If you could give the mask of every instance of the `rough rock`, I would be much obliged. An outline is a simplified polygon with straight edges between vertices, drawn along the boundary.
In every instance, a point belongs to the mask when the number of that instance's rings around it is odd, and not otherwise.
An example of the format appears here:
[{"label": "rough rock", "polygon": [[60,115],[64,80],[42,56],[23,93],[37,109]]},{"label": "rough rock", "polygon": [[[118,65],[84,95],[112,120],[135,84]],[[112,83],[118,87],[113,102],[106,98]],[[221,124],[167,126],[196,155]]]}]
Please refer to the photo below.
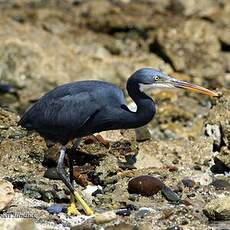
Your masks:
[{"label": "rough rock", "polygon": [[145,126],[143,127],[138,128],[135,130],[136,136],[136,140],[139,142],[145,141],[150,139],[151,137],[151,135],[147,127]]},{"label": "rough rock", "polygon": [[[141,147],[136,157],[136,162],[134,163],[134,167],[136,167],[138,169],[148,168],[152,167],[154,168],[158,168],[162,167],[162,164],[156,156],[150,152],[149,151],[149,146],[144,144],[142,145],[141,143]],[[143,145],[143,149],[142,147]]]},{"label": "rough rock", "polygon": [[[0,134],[0,176],[11,182],[15,189],[15,199],[0,215],[10,215],[12,221],[17,217],[33,218],[42,225],[42,229],[68,229],[74,226],[78,229],[85,228],[91,229],[93,223],[95,228],[116,229],[126,228],[151,229],[209,229],[213,228],[224,229],[229,228],[229,222],[221,221],[221,225],[209,223],[202,211],[205,204],[217,197],[229,195],[227,175],[216,175],[212,174],[213,161],[224,174],[229,163],[229,105],[229,89],[230,84],[229,65],[229,33],[230,1],[199,0],[140,0],[84,1],[22,0],[12,1],[2,0],[0,6]],[[209,88],[217,89],[223,95],[219,98],[210,98],[180,90],[155,92],[150,94],[156,103],[157,113],[148,127],[152,139],[137,144],[134,130],[127,131],[121,130],[103,133],[104,137],[110,141],[110,150],[97,142],[88,144],[82,141],[78,150],[72,152],[75,169],[81,172],[89,184],[101,184],[104,192],[91,195],[93,209],[97,212],[127,210],[125,217],[119,215],[115,221],[98,225],[92,222],[84,224],[88,216],[70,217],[63,212],[53,215],[46,211],[50,201],[68,204],[70,195],[62,181],[44,178],[45,166],[55,167],[58,156],[58,146],[52,146],[36,134],[28,135],[26,131],[16,125],[20,114],[44,93],[57,85],[72,81],[90,79],[105,80],[114,83],[124,90],[127,78],[135,70],[141,67],[153,67],[179,79],[201,84]],[[158,175],[161,180],[176,193],[178,197],[166,190],[169,200],[176,201],[181,197],[183,205],[172,205],[159,193],[149,197],[128,193],[127,188],[129,179],[139,175]],[[183,186],[181,181],[185,178],[195,181],[195,186],[190,188]],[[153,210],[149,214],[136,217],[139,209],[145,207]],[[128,104],[132,101],[124,91]],[[82,193],[82,186],[76,186],[77,190]],[[205,131],[205,124],[209,125],[209,132]],[[4,85],[10,87],[4,91]]]},{"label": "rough rock", "polygon": [[[95,172],[95,176],[96,174],[99,178],[100,182],[105,184],[109,183],[113,183],[114,179],[115,181],[117,180],[117,176],[116,175],[119,169],[118,161],[116,157],[110,154],[104,158],[100,163],[100,165],[96,167]],[[110,175],[109,177],[107,176]]]},{"label": "rough rock", "polygon": [[101,224],[115,220],[117,217],[115,213],[116,212],[111,211],[109,212],[108,212],[97,214],[95,216],[95,221],[97,224]]},{"label": "rough rock", "polygon": [[159,44],[161,51],[170,61],[174,67],[177,71],[181,71],[197,78],[200,76],[211,78],[218,76],[222,74],[223,76],[223,66],[219,59],[220,45],[217,36],[213,27],[207,22],[202,20],[193,19],[181,22],[174,27],[170,27],[165,29],[159,29],[157,36],[157,41]]},{"label": "rough rock", "polygon": [[230,169],[230,149],[228,147],[224,146],[225,147],[222,147],[220,152],[217,156],[218,159],[222,162]]},{"label": "rough rock", "polygon": [[14,197],[14,192],[13,185],[9,182],[5,180],[0,180],[0,211],[1,211],[7,207]]},{"label": "rough rock", "polygon": [[[217,131],[221,133],[221,139],[223,143],[220,144],[216,147],[220,148],[223,146],[225,146],[230,147],[230,101],[230,94],[228,91],[224,91],[222,97],[220,97],[217,104],[210,110],[208,119],[209,120],[205,123],[211,125],[215,125],[215,127],[219,127],[219,131]],[[212,135],[217,135],[214,133],[210,135],[212,136],[213,136],[214,143],[216,138]],[[220,140],[217,141],[220,142]]]},{"label": "rough rock", "polygon": [[225,196],[211,200],[209,203],[207,203],[203,210],[205,215],[211,220],[229,220],[230,218],[230,196]]},{"label": "rough rock", "polygon": [[34,223],[35,222],[31,219],[21,218],[15,218],[10,220],[6,219],[1,219],[0,222],[0,229],[3,230],[16,230],[14,229],[21,230],[40,230],[44,229],[40,226]]},{"label": "rough rock", "polygon": [[[35,28],[30,25],[25,26],[15,23],[10,20],[1,21],[1,27],[0,32],[2,35],[0,39],[1,44],[0,49],[0,74],[2,81],[10,84],[16,89],[21,102],[13,107],[21,111],[32,101],[34,101],[47,91],[58,84],[79,80],[88,79],[97,79],[104,80],[111,79],[110,81],[123,86],[125,79],[137,68],[143,66],[163,66],[166,71],[171,71],[170,66],[153,54],[150,55],[146,54],[133,56],[131,62],[129,57],[112,56],[105,47],[94,39],[98,39],[94,34],[90,33],[91,37],[88,42],[84,35],[85,43],[82,45],[80,37],[75,44],[63,38],[53,36],[42,28]],[[107,68],[109,63],[112,68]],[[11,31],[5,34],[4,31]]]},{"label": "rough rock", "polygon": [[204,1],[194,0],[187,1],[179,0],[171,0],[169,5],[168,8],[174,12],[178,14],[182,14],[188,16],[194,15],[198,15],[202,17],[207,17],[216,13],[219,9],[219,5],[217,1],[213,0],[202,0]]}]

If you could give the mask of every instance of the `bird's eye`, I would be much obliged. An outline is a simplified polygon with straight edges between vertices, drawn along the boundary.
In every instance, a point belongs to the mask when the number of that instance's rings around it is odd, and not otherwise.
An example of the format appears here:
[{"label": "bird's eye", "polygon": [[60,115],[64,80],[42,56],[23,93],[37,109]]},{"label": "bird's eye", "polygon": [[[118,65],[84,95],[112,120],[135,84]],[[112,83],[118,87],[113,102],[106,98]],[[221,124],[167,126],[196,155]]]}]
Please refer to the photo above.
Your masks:
[{"label": "bird's eye", "polygon": [[160,80],[159,76],[155,76],[154,80],[155,78],[155,82],[156,81]]}]

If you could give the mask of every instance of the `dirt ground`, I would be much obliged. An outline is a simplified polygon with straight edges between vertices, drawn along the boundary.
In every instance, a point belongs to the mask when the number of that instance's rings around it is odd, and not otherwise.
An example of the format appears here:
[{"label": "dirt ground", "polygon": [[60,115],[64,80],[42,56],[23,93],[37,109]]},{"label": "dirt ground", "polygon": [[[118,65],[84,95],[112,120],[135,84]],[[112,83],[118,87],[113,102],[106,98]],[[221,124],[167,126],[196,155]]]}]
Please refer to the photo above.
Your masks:
[{"label": "dirt ground", "polygon": [[[0,229],[42,229],[128,229],[165,229],[169,230],[184,229],[213,229],[217,230],[230,229],[230,56],[230,1],[226,0],[93,0],[18,0],[4,1],[0,2],[0,167]],[[140,67],[150,67],[161,70],[175,78],[192,82],[217,91],[221,96],[213,98],[180,90],[151,92],[157,107],[157,112],[154,118],[147,126],[133,130],[104,131],[101,135],[110,142],[110,148],[92,139],[82,140],[78,149],[71,149],[71,143],[68,149],[73,158],[76,186],[97,213],[112,211],[112,217],[102,217],[103,221],[90,217],[82,216],[68,216],[66,210],[69,200],[69,192],[57,175],[56,168],[60,145],[47,142],[36,133],[29,133],[17,124],[21,114],[43,94],[58,85],[69,82],[87,79],[98,79],[114,83],[125,90],[126,79]],[[163,185],[159,192],[150,196],[131,193],[127,186],[132,178],[141,175],[149,175],[159,179]],[[1,199],[7,203],[2,187],[10,182],[14,187],[14,199],[1,211]],[[46,209],[53,204],[60,204],[64,208],[59,214],[53,214]],[[126,91],[127,104],[133,104]],[[147,189],[158,185],[149,183]]]}]

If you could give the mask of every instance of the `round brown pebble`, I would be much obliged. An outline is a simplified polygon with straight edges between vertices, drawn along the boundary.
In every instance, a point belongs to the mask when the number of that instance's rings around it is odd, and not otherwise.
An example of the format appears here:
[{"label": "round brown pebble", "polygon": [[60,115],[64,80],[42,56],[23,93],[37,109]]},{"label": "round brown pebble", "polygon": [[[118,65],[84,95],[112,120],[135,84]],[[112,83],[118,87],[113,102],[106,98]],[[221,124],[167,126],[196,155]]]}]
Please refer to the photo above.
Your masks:
[{"label": "round brown pebble", "polygon": [[141,175],[143,176],[138,176],[131,179],[128,184],[128,190],[130,193],[134,193],[139,194],[146,196],[150,196],[155,194],[161,190],[164,186],[163,181],[162,183],[159,179],[152,176],[146,175]]}]

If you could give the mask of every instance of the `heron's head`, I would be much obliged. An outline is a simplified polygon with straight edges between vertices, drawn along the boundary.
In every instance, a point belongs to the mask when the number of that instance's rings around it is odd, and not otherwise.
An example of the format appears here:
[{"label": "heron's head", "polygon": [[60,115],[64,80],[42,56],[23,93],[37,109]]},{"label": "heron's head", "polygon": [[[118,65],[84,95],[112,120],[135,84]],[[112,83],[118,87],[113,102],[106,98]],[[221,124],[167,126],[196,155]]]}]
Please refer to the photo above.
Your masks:
[{"label": "heron's head", "polygon": [[130,78],[130,83],[134,84],[139,86],[139,90],[142,92],[146,92],[147,90],[160,88],[158,89],[171,88],[180,88],[188,90],[199,93],[205,94],[211,96],[217,96],[219,95],[215,92],[198,85],[179,80],[178,80],[167,75],[160,71],[150,68],[144,68],[137,70]]}]

